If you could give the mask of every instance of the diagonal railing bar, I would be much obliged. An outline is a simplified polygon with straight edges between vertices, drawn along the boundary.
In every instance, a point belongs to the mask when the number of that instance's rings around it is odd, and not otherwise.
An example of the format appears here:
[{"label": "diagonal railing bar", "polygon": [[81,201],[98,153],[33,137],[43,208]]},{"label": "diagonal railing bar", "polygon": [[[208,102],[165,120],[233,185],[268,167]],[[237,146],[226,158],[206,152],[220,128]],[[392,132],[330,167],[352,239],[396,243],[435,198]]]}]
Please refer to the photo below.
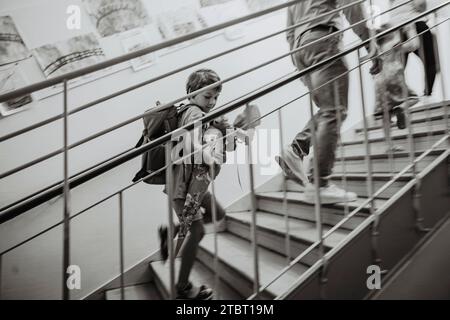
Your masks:
[{"label": "diagonal railing bar", "polygon": [[[318,64],[309,68],[305,69],[286,79],[264,90],[260,90],[260,92],[248,98],[241,99],[241,101],[229,106],[224,109],[217,110],[206,116],[202,121],[206,122],[218,116],[217,114],[224,114],[248,102],[268,93],[285,84],[298,78],[304,74],[322,66],[330,61],[346,54],[357,48],[362,47],[372,39],[368,39],[360,44]],[[145,145],[126,154],[118,159],[106,164],[100,168],[84,175],[78,179],[74,179],[71,182],[71,187],[76,186],[108,170],[105,170],[105,166],[112,168],[123,163],[133,158],[141,153],[149,150],[158,144],[168,140],[169,135],[167,135],[158,139],[147,145]],[[11,209],[0,215],[0,222],[8,220],[16,215],[20,214],[20,210],[27,208],[31,208],[52,198],[57,195],[61,194],[60,188],[56,188],[41,196],[31,200],[24,204]],[[381,33],[377,36],[382,36],[389,32],[397,30],[411,21],[407,21],[400,25],[396,26]],[[447,2],[422,14],[424,16],[447,5],[450,2]],[[187,129],[193,125],[189,125],[184,128],[178,130]],[[412,21],[420,17],[420,15],[410,20]],[[444,23],[447,19],[446,20],[438,24]]]},{"label": "diagonal railing bar", "polygon": [[[418,163],[450,138],[450,136],[447,134],[429,148],[422,153],[401,171],[392,176],[391,180],[385,184],[362,203],[350,213],[341,220],[327,232],[323,235],[323,240],[327,239],[331,234],[341,227],[361,210],[367,206],[372,204],[376,198],[380,195]],[[289,265],[284,268],[270,281],[260,288],[260,292],[264,290],[272,284],[288,271],[296,264],[319,245],[321,241],[316,241],[292,261]],[[361,63],[356,67],[347,71],[347,72],[338,76],[322,85],[325,86],[339,78],[354,70],[359,69],[361,65],[367,63],[367,61]],[[410,38],[398,45],[401,45],[423,34],[428,31],[426,30]],[[430,30],[448,21],[450,18],[447,18],[429,28]],[[380,56],[389,52],[397,49],[397,45],[395,47],[378,54]],[[252,294],[248,299],[255,299],[256,295]],[[276,112],[279,108],[271,111],[270,113]],[[306,93],[295,100],[298,99],[308,94]],[[371,214],[367,219],[372,218]],[[319,265],[322,260],[318,261]],[[267,113],[264,117],[268,115]]]},{"label": "diagonal railing bar", "polygon": [[[73,219],[96,206],[114,197],[118,194],[151,177],[160,173],[166,169],[169,166],[167,165],[153,172],[137,181],[104,198],[75,214],[70,216],[69,220]],[[271,115],[276,112],[310,94],[307,92],[289,101],[256,119],[249,124],[255,123]],[[45,233],[62,224],[64,222],[60,222],[52,226],[27,239],[5,251],[1,252],[0,256],[5,254],[27,242],[28,242]],[[361,65],[359,65],[339,75],[316,88],[313,90],[318,90],[351,72],[359,69]],[[387,183],[387,185],[382,187],[382,192],[394,183],[401,176],[393,176],[391,181]],[[307,249],[306,253],[301,255],[291,262],[294,263],[299,262],[310,250]],[[378,54],[378,57],[395,49],[395,47]],[[190,157],[193,154],[188,154],[177,161],[182,161]],[[431,29],[449,20],[449,18],[429,28]],[[426,155],[421,155],[419,162],[425,156],[429,154],[432,150],[431,148]],[[435,144],[436,147],[441,144],[445,137],[440,142]],[[234,133],[230,133],[223,137],[224,139]],[[427,31],[425,31],[415,35],[417,37]],[[368,59],[360,64],[366,64]],[[205,148],[209,145],[206,144],[201,147]],[[412,37],[404,42],[411,41]],[[328,237],[328,232],[324,238]],[[373,196],[375,197],[379,195],[378,194]]]},{"label": "diagonal railing bar", "polygon": [[[22,202],[30,199],[61,184],[64,182],[62,180],[40,190],[19,200],[0,209],[0,213],[8,209],[17,205]],[[108,162],[109,161],[127,153],[128,152],[136,148],[133,147],[117,154],[114,156],[104,160],[103,161],[92,166],[82,171],[71,176],[69,179],[72,179],[93,169],[99,166]],[[295,72],[291,72],[284,75],[270,82],[263,85],[244,94],[243,95],[231,100],[223,105],[226,106],[238,100],[239,98],[247,96],[284,78]],[[58,154],[52,153],[53,156]]]},{"label": "diagonal railing bar", "polygon": [[[188,94],[154,109],[154,113],[168,108],[184,100],[228,82],[259,69],[293,54],[318,43],[323,40],[331,38],[348,30],[361,23],[369,21],[372,18],[366,18],[346,28],[337,31],[307,44],[275,58],[225,79]],[[69,146],[69,150],[95,139],[110,132],[132,123],[142,118],[146,115],[146,111],[144,113],[129,119],[114,126],[108,128],[81,140]],[[51,153],[41,157],[21,166],[0,174],[0,179],[16,173],[22,170],[38,163],[46,160],[60,153],[62,151],[55,151]],[[371,40],[373,40],[378,36],[374,36],[363,42],[362,46],[369,45]]]},{"label": "diagonal railing bar", "polygon": [[[322,14],[317,17],[304,21],[263,37],[254,40],[244,44],[194,62],[145,81],[116,92],[107,96],[100,98],[76,108],[69,112],[68,115],[74,114],[98,104],[104,102],[121,95],[144,86],[163,79],[170,76],[198,65],[220,57],[233,52],[239,50],[270,38],[303,25],[350,7],[365,1],[366,0],[359,0],[326,13]],[[0,137],[0,142],[7,140],[27,132],[61,119],[63,116],[62,114],[47,119],[37,123],[11,133]],[[411,1],[409,0],[396,6],[399,7]],[[382,13],[383,14],[388,13],[388,10]],[[389,10],[389,11],[395,9],[395,7]]]},{"label": "diagonal railing bar", "polygon": [[249,20],[280,10],[302,1],[304,0],[293,0],[253,13],[210,27],[204,29],[193,33],[165,41],[155,45],[145,48],[111,59],[71,72],[49,79],[0,95],[0,102],[7,101],[16,97],[24,95],[53,86],[66,80],[68,81],[75,78],[104,69],[116,64],[122,63],[159,50],[187,41],[194,39]]},{"label": "diagonal railing bar", "polygon": [[[312,66],[304,69],[285,79],[281,80],[266,88],[259,90],[251,96],[242,98],[226,107],[223,107],[218,110],[212,112],[199,120],[203,123],[208,122],[218,117],[234,110],[281,87],[303,76],[324,66],[337,59],[341,58],[350,53],[364,46],[369,45],[373,38],[371,37],[354,46],[335,55]],[[102,174],[130,160],[148,150],[171,139],[171,135],[184,130],[190,130],[194,128],[194,124],[189,124],[170,133],[136,149],[93,170],[92,171],[70,181],[70,187],[73,188]],[[23,212],[48,200],[62,193],[61,186],[40,196],[8,210],[0,215],[0,224],[15,217]],[[405,26],[414,21],[438,10],[450,4],[450,1],[447,1],[408,20],[385,31],[378,34],[374,38],[382,37]],[[210,87],[208,90],[219,85],[219,82],[204,88]],[[172,102],[161,107],[161,109],[171,106]],[[291,54],[297,50],[293,50],[287,55]]]}]

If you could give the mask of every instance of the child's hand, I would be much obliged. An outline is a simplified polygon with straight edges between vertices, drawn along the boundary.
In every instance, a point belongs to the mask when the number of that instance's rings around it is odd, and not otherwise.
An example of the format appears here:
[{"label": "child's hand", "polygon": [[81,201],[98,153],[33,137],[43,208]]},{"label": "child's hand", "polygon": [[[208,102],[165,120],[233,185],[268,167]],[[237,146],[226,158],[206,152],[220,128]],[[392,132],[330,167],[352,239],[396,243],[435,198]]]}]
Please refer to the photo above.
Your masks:
[{"label": "child's hand", "polygon": [[261,115],[258,106],[253,104],[254,105],[247,104],[247,105],[243,112],[237,116],[235,120],[233,125],[237,128],[241,128],[245,130],[257,127],[261,122],[260,117],[261,119]]},{"label": "child's hand", "polygon": [[231,126],[228,121],[228,119],[224,116],[220,116],[222,117],[217,118],[212,121],[212,125],[221,131],[222,131],[222,133],[227,129],[231,128]]}]

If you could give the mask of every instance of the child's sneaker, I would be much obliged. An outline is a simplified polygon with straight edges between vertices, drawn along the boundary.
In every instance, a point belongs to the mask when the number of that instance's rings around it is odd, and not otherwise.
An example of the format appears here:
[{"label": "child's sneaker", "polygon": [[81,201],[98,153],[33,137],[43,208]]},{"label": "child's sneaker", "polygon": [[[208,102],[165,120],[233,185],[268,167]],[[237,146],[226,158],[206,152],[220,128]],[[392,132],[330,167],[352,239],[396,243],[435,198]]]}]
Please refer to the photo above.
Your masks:
[{"label": "child's sneaker", "polygon": [[194,287],[190,281],[186,286],[182,289],[177,288],[177,295],[176,299],[197,300],[210,300],[212,299],[214,294],[212,289],[207,287],[208,286],[203,285],[199,287]]},{"label": "child's sneaker", "polygon": [[[349,192],[342,189],[332,184],[328,186],[319,188],[320,198],[321,204],[329,204],[349,202],[356,201],[357,199],[357,194],[353,192]],[[309,203],[314,204],[315,200],[316,192],[314,184],[310,184],[305,188],[304,200]]]},{"label": "child's sneaker", "polygon": [[406,116],[404,111],[403,108],[399,107],[396,107],[394,110],[394,114],[396,115],[397,123],[397,127],[400,129],[405,129],[406,127]]},{"label": "child's sneaker", "polygon": [[168,230],[166,226],[160,226],[158,232],[159,230],[160,249],[160,253],[163,264],[168,258]]}]

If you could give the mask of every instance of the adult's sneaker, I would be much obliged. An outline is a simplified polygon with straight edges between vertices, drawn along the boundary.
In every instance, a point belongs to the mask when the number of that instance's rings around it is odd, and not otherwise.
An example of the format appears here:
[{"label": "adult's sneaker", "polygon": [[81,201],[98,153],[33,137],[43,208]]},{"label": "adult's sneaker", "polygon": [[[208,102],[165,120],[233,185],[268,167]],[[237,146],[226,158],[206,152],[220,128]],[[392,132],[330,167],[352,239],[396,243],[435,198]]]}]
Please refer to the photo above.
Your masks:
[{"label": "adult's sneaker", "polygon": [[[349,192],[342,189],[335,185],[331,184],[326,187],[321,187],[319,191],[320,193],[320,198],[321,204],[328,204],[348,202],[356,201],[357,197],[357,194],[353,192]],[[309,203],[315,203],[316,190],[314,184],[310,184],[306,186],[304,196],[304,200]]]},{"label": "adult's sneaker", "polygon": [[289,145],[284,148],[283,152],[283,156],[276,156],[275,159],[281,168],[284,174],[287,178],[292,180],[304,187],[309,183],[309,181],[305,173],[303,165],[303,159],[295,153],[291,145]]}]

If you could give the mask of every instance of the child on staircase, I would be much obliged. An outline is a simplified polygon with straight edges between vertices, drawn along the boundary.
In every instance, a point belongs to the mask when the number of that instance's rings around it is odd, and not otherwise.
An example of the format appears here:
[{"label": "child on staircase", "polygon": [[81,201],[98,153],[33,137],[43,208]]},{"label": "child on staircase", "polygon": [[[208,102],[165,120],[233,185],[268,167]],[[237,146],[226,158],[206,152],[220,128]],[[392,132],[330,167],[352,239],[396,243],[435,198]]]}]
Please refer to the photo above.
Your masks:
[{"label": "child on staircase", "polygon": [[[178,280],[176,285],[177,299],[185,299],[208,300],[213,298],[213,290],[204,285],[196,286],[189,281],[190,274],[195,260],[198,247],[204,235],[204,222],[211,222],[213,201],[215,201],[217,220],[221,220],[226,212],[208,191],[208,187],[211,182],[218,174],[220,170],[220,164],[224,162],[225,148],[219,148],[223,142],[218,143],[215,147],[204,148],[205,136],[210,140],[218,139],[220,135],[224,136],[231,127],[224,116],[207,124],[203,125],[199,137],[189,133],[183,136],[183,150],[193,151],[202,156],[187,159],[173,166],[173,180],[169,184],[172,189],[173,201],[173,207],[179,220],[180,224],[175,226],[175,232],[184,244],[181,255],[181,265],[179,271]],[[218,86],[212,89],[202,92],[190,98],[189,103],[179,117],[178,128],[194,122],[203,117],[215,106],[217,99],[221,92],[222,87]],[[210,69],[201,69],[194,72],[189,76],[186,87],[188,94],[220,81],[218,74]],[[168,239],[167,227],[163,226],[159,230],[161,245],[161,252],[163,260],[167,259],[168,253],[167,245]],[[195,160],[201,158],[200,162]]]}]

